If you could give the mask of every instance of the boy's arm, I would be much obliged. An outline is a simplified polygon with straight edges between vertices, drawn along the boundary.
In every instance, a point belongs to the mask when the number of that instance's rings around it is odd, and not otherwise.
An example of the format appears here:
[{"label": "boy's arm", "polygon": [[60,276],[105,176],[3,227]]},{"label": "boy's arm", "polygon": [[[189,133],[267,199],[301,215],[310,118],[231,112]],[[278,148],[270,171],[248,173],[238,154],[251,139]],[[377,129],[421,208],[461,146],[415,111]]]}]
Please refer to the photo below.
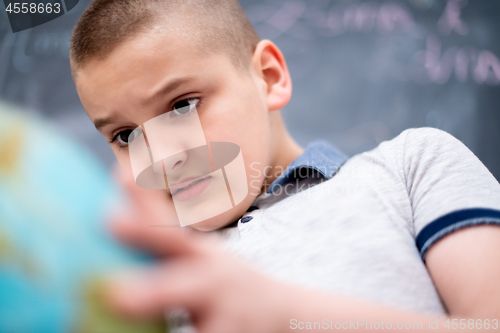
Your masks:
[{"label": "boy's arm", "polygon": [[[448,309],[448,316],[444,317],[433,316],[425,314],[399,310],[347,297],[333,297],[325,295],[310,295],[309,307],[296,303],[294,312],[294,316],[302,322],[320,321],[325,318],[330,319],[334,322],[348,322],[359,321],[362,325],[355,325],[357,330],[366,331],[371,331],[369,322],[386,323],[391,322],[394,329],[397,322],[411,323],[412,331],[447,332],[453,331],[482,332],[489,330],[496,331],[500,329],[500,264],[500,226],[479,225],[454,232],[443,238],[430,248],[426,257],[427,266],[444,304]],[[421,328],[413,327],[414,323],[423,323]],[[381,328],[372,330],[378,332]]]},{"label": "boy's arm", "polygon": [[[491,226],[480,226],[465,229],[447,236],[429,250],[428,258],[430,270],[444,301],[450,308],[450,317],[437,316],[409,311],[345,296],[324,293],[278,282],[265,276],[221,249],[217,241],[196,233],[187,233],[185,229],[144,227],[131,219],[123,217],[112,224],[112,231],[123,241],[148,250],[160,256],[169,256],[168,261],[148,271],[136,272],[121,275],[112,281],[109,296],[113,305],[126,316],[138,319],[163,315],[164,310],[180,306],[189,310],[199,333],[266,333],[291,332],[316,325],[316,330],[338,329],[376,332],[382,329],[405,329],[411,331],[434,332],[448,332],[454,328],[462,332],[482,332],[486,329],[499,330],[500,296],[498,284],[500,273],[498,266],[500,259],[500,228]],[[470,252],[467,248],[476,249]]]},{"label": "boy's arm", "polygon": [[429,271],[439,293],[450,314],[464,318],[472,318],[491,319],[500,319],[500,226],[480,225],[459,230],[443,238],[430,248],[426,256],[426,263]]},{"label": "boy's arm", "polygon": [[499,316],[500,287],[496,281],[500,281],[500,184],[475,155],[461,142],[446,132],[430,128],[408,130],[405,140],[402,166],[405,182],[413,212],[414,229],[417,246],[442,300],[450,314],[463,317],[479,315],[484,316]]}]

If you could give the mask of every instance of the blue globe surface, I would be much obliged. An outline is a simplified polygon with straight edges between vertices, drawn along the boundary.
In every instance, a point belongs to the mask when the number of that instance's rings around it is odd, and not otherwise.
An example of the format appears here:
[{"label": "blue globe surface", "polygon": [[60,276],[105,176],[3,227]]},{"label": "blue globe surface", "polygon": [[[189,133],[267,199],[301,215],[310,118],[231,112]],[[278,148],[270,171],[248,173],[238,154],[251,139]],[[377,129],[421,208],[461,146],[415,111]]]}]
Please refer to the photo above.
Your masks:
[{"label": "blue globe surface", "polygon": [[8,106],[0,103],[0,333],[21,332],[51,333],[68,332],[166,332],[162,322],[128,322],[105,307],[100,295],[101,279],[106,274],[125,267],[148,264],[150,259],[121,245],[105,231],[105,218],[111,207],[117,207],[120,201],[119,191],[106,169],[87,151],[39,120],[34,120]]}]

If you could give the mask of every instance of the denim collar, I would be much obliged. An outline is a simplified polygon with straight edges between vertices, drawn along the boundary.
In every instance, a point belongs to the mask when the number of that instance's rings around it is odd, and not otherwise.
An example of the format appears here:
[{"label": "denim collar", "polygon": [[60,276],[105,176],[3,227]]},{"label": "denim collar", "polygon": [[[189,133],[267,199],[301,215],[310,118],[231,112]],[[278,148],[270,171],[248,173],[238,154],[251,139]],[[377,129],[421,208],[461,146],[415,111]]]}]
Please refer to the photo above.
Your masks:
[{"label": "denim collar", "polygon": [[303,154],[301,155],[288,166],[276,180],[271,184],[266,193],[272,193],[292,180],[300,177],[300,169],[313,169],[327,179],[332,178],[337,171],[345,162],[348,158],[344,153],[326,141],[320,140],[311,143],[307,146]]}]

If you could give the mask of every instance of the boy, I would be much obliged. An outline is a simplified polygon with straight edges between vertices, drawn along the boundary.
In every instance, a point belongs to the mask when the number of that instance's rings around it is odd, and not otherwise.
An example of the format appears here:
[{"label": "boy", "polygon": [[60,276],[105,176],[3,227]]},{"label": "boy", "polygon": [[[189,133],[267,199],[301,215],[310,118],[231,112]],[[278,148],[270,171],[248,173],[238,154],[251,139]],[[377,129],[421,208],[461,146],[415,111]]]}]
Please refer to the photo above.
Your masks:
[{"label": "boy", "polygon": [[[169,258],[151,270],[120,277],[113,285],[109,296],[115,306],[129,316],[140,318],[161,315],[165,309],[186,308],[199,332],[282,332],[298,329],[403,329],[443,331],[453,327],[475,331],[487,326],[497,330],[500,317],[500,266],[500,184],[462,143],[442,131],[431,129],[410,129],[373,150],[349,159],[325,142],[317,142],[302,150],[288,134],[279,112],[291,98],[292,86],[286,63],[279,49],[269,40],[260,40],[236,0],[174,0],[95,0],[76,25],[71,42],[71,63],[74,80],[84,108],[99,131],[108,138],[121,166],[126,171],[122,178],[134,201],[134,207],[112,223],[112,231],[123,241]],[[237,144],[243,157],[248,195],[238,202],[224,173],[228,193],[233,193],[232,207],[208,218],[192,222],[184,229],[144,227],[181,223],[178,201],[198,200],[209,185],[196,185],[193,180],[205,182],[206,178],[192,177],[177,188],[169,177],[189,163],[188,149],[178,149],[172,164],[164,159],[155,164],[150,124],[171,115],[189,114],[199,120],[214,172],[213,141]],[[137,188],[141,174],[134,169],[133,146],[142,139],[152,161],[151,170],[163,170],[165,192]],[[164,142],[176,142],[177,137],[166,130],[155,134],[167,136]],[[220,237],[227,248],[240,255],[238,260],[221,248]],[[266,276],[249,266],[257,265]],[[189,211],[200,211],[195,204]]]}]

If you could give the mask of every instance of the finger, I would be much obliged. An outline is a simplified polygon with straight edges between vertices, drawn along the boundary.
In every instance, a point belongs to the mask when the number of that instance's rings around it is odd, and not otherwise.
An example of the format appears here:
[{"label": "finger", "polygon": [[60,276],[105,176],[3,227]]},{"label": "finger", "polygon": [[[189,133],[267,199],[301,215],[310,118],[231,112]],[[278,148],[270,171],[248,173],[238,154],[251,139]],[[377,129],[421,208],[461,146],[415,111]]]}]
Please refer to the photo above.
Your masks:
[{"label": "finger", "polygon": [[110,221],[108,225],[109,231],[119,240],[131,246],[140,248],[147,251],[160,256],[174,255],[192,255],[200,252],[200,247],[197,243],[200,236],[179,227],[152,227],[136,223],[133,218],[124,218],[116,218]]},{"label": "finger", "polygon": [[140,223],[146,225],[159,225],[180,226],[176,212],[171,198],[166,190],[161,190],[143,189],[136,184],[131,168],[128,166],[115,168],[114,173],[115,178],[124,190],[130,200],[129,205],[131,210],[133,209],[137,210],[136,214],[140,216]]},{"label": "finger", "polygon": [[119,166],[114,169],[114,175],[116,179],[125,191],[134,205],[138,205],[139,209],[147,207],[152,199],[153,198],[152,193],[154,193],[152,190],[140,188],[136,183],[130,166]]},{"label": "finger", "polygon": [[192,266],[190,267],[183,264],[173,263],[167,263],[153,268],[123,273],[107,280],[107,289],[105,294],[110,305],[124,315],[130,318],[137,319],[143,319],[163,316],[166,310],[181,307],[193,311],[198,311],[204,299],[199,292],[199,274],[193,274]]}]

